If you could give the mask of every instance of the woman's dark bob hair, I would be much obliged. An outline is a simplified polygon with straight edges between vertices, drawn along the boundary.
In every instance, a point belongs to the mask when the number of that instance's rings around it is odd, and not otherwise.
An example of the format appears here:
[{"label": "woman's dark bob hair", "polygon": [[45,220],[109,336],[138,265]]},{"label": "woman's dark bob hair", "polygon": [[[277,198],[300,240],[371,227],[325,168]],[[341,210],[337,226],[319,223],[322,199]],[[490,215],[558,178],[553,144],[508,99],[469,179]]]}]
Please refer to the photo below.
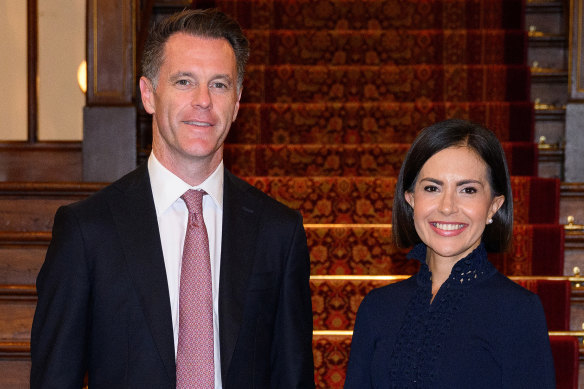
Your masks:
[{"label": "woman's dark bob hair", "polygon": [[511,243],[513,224],[513,202],[511,184],[505,156],[502,146],[494,134],[480,125],[463,120],[452,119],[434,124],[422,130],[413,143],[401,168],[395,191],[392,213],[392,228],[394,240],[399,247],[409,247],[421,242],[414,225],[412,207],[405,201],[405,192],[413,192],[417,177],[426,161],[440,151],[450,147],[468,147],[476,152],[487,165],[487,175],[494,196],[505,195],[504,203],[493,217],[493,223],[487,225],[482,236],[482,240],[487,250],[491,252],[501,252],[506,250]]}]

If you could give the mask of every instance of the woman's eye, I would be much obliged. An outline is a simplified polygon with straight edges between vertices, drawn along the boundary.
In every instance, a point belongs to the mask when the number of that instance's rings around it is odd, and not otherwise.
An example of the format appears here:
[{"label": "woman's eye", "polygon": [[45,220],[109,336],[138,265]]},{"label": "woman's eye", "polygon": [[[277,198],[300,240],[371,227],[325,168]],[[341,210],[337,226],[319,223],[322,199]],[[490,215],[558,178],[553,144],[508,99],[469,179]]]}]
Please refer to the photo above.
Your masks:
[{"label": "woman's eye", "polygon": [[467,187],[463,189],[462,192],[466,194],[473,194],[477,192],[477,189],[473,187]]},{"label": "woman's eye", "polygon": [[424,191],[429,192],[435,192],[439,189],[436,186],[432,185],[426,185],[428,186],[424,186]]}]

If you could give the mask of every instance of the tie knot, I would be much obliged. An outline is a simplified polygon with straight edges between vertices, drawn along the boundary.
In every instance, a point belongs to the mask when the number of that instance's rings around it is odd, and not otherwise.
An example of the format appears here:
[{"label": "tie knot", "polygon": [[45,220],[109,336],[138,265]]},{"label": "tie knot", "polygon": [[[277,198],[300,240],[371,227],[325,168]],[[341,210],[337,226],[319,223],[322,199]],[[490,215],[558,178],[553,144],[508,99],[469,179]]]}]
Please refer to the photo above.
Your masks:
[{"label": "tie knot", "polygon": [[202,203],[203,197],[207,192],[200,190],[196,190],[190,189],[184,193],[181,197],[184,201],[187,207],[189,214],[202,215]]}]

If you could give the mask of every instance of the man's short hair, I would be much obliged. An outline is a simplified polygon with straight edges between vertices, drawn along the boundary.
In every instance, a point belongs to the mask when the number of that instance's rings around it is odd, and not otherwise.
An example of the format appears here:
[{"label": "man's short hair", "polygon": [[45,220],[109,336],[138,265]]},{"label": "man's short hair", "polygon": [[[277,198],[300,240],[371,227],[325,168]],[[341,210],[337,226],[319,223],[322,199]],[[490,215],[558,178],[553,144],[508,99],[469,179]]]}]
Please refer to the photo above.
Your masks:
[{"label": "man's short hair", "polygon": [[152,82],[155,89],[156,87],[160,68],[164,60],[164,46],[171,35],[178,33],[184,33],[198,37],[214,39],[226,39],[234,50],[236,61],[238,91],[242,87],[246,66],[249,56],[249,43],[238,23],[233,19],[217,9],[199,9],[195,10],[186,10],[174,14],[153,25],[149,33],[144,49],[142,60],[142,74]]}]

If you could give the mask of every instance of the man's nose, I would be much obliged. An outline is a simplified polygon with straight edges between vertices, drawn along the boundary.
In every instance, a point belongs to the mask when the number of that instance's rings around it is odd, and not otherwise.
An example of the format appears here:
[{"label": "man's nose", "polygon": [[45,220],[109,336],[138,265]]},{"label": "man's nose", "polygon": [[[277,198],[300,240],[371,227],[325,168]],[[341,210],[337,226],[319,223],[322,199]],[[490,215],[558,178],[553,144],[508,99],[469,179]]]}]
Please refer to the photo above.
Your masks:
[{"label": "man's nose", "polygon": [[210,108],[212,105],[211,95],[207,87],[201,87],[195,88],[193,92],[192,101],[192,106],[201,108],[206,109]]}]

